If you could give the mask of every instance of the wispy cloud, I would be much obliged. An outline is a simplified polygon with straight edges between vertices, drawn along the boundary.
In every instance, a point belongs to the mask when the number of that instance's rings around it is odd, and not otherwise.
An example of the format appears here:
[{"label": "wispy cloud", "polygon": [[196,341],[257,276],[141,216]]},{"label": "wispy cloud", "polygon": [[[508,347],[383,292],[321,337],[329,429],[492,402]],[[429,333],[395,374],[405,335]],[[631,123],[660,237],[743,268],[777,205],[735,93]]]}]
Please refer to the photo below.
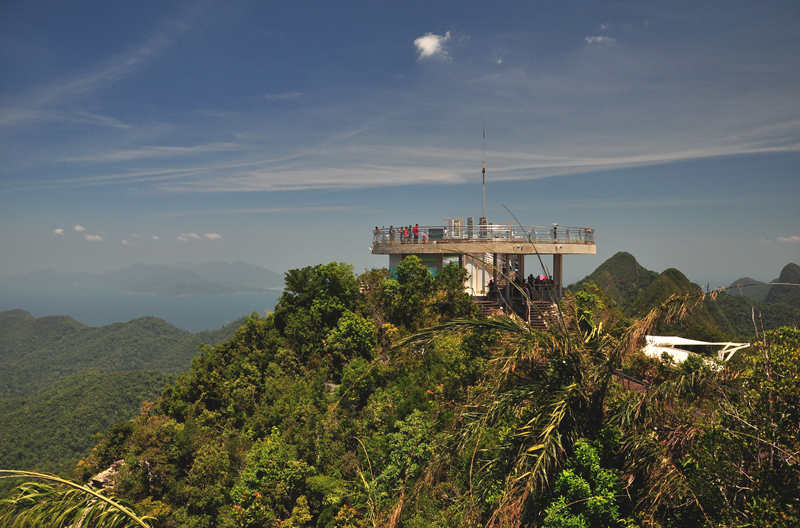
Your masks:
[{"label": "wispy cloud", "polygon": [[89,69],[71,74],[37,90],[31,92],[15,103],[0,109],[0,127],[13,126],[32,121],[52,120],[59,121],[76,121],[109,126],[124,127],[125,125],[112,118],[84,112],[63,111],[55,110],[58,106],[76,98],[102,91],[132,75],[173,46],[178,39],[191,28],[194,22],[203,12],[203,8],[195,8],[183,18],[169,21],[163,25],[161,29],[127,50]]},{"label": "wispy cloud", "polygon": [[610,44],[616,42],[616,39],[606,36],[586,36],[585,41],[589,44]]},{"label": "wispy cloud", "polygon": [[359,206],[328,206],[290,207],[251,208],[231,209],[208,209],[163,213],[148,217],[149,220],[155,219],[192,216],[219,215],[258,215],[273,214],[296,213],[344,213],[362,210],[366,208]]},{"label": "wispy cloud", "polygon": [[221,238],[219,234],[215,233],[204,233],[204,235],[203,235],[206,239],[213,240],[217,240]]},{"label": "wispy cloud", "polygon": [[58,228],[58,229],[53,230],[54,234],[61,235],[65,235],[64,229],[62,228]]},{"label": "wispy cloud", "polygon": [[88,125],[121,129],[129,129],[129,125],[115,118],[85,111],[44,109],[25,107],[5,107],[0,109],[0,128],[23,125],[34,122],[42,122],[63,123],[75,125]]},{"label": "wispy cloud", "polygon": [[449,30],[444,36],[428,33],[421,37],[415,39],[414,44],[419,54],[419,59],[423,59],[431,57],[435,57],[444,58],[448,57],[448,53],[444,48],[444,43],[451,39]]},{"label": "wispy cloud", "polygon": [[777,241],[783,243],[800,243],[800,236],[792,236],[790,237],[779,237],[778,236]]},{"label": "wispy cloud", "polygon": [[295,101],[301,99],[304,94],[301,92],[289,92],[285,93],[273,94],[266,93],[262,95],[268,99],[283,101]]},{"label": "wispy cloud", "polygon": [[140,244],[136,243],[129,242],[126,240],[122,240],[122,244],[126,246],[140,246]]},{"label": "wispy cloud", "polygon": [[152,240],[156,241],[160,240],[160,237],[159,237],[155,235],[152,238]]},{"label": "wispy cloud", "polygon": [[102,242],[103,240],[101,236],[95,235],[85,235],[85,239],[88,241],[97,242]]},{"label": "wispy cloud", "polygon": [[184,242],[189,242],[191,238],[192,239],[198,239],[202,238],[198,235],[194,233],[184,233],[182,234],[176,238],[176,240]]},{"label": "wispy cloud", "polygon": [[75,231],[81,232],[85,231],[85,228],[79,225],[76,225],[74,228]]},{"label": "wispy cloud", "polygon": [[242,151],[244,147],[233,143],[216,143],[197,145],[192,147],[158,146],[145,147],[138,149],[130,149],[105,152],[64,159],[69,162],[111,163],[143,159],[152,159],[194,156],[213,153]]}]

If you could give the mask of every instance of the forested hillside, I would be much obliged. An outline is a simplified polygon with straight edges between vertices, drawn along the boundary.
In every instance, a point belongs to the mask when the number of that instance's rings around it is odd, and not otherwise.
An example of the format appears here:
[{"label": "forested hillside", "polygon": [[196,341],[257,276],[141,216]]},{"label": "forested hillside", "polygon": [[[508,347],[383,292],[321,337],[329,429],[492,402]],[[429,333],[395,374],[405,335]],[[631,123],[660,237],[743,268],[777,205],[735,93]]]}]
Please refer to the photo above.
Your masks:
[{"label": "forested hillside", "polygon": [[[678,368],[636,354],[640,337],[658,322],[673,324],[702,299],[696,293],[669,299],[644,319],[627,318],[601,288],[591,285],[566,298],[548,333],[534,330],[515,318],[499,315],[483,320],[463,289],[461,271],[450,265],[434,279],[415,257],[398,265],[396,279],[377,269],[356,278],[349,266],[333,263],[288,272],[286,290],[272,315],[250,317],[229,342],[208,348],[134,420],[115,425],[79,469],[83,480],[123,459],[114,491],[167,527],[554,526],[792,526],[800,522],[800,470],[795,457],[800,447],[800,332],[787,328],[767,334],[751,353],[737,357],[737,371],[715,370],[696,359]],[[639,392],[619,384],[619,369],[639,379]]]},{"label": "forested hillside", "polygon": [[213,345],[230,338],[244,320],[239,320],[219,330],[192,334],[154,317],[142,317],[126,323],[117,323],[102,327],[88,327],[67,316],[52,316],[36,318],[24,310],[0,311],[0,398],[24,396],[38,391],[66,377],[88,370],[111,372],[142,370],[152,370],[176,374],[186,369],[192,358],[198,354],[198,346],[203,343]]},{"label": "forested hillside", "polygon": [[626,307],[654,281],[658,278],[659,274],[653,271],[646,269],[640,265],[632,254],[625,252],[618,252],[599,266],[594,272],[582,280],[568,287],[572,291],[576,291],[591,282],[598,284],[607,295],[622,308]]},{"label": "forested hillside", "polygon": [[[0,468],[48,471],[59,473],[69,472],[94,444],[93,435],[107,431],[110,426],[135,415],[143,401],[157,399],[170,375],[186,370],[202,344],[215,345],[229,339],[244,322],[244,318],[219,330],[191,334],[154,317],[146,317],[98,328],[86,326],[66,316],[34,318],[29,312],[20,309],[0,312]],[[3,480],[0,489],[6,488],[9,483]]]},{"label": "forested hillside", "polygon": [[64,473],[74,468],[77,461],[88,453],[95,444],[94,435],[107,432],[112,425],[136,415],[143,401],[156,399],[170,377],[166,373],[147,371],[104,373],[89,370],[64,379],[41,391],[24,397],[0,399],[0,414],[2,421],[0,428],[0,469],[34,469],[56,473]]}]

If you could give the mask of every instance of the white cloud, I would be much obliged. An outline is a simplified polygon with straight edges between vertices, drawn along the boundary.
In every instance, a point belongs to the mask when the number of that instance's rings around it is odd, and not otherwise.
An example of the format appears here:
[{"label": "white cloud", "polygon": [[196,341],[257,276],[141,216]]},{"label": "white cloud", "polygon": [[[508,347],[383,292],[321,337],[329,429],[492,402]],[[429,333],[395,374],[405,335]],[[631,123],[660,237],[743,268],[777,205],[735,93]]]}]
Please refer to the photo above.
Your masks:
[{"label": "white cloud", "polygon": [[606,30],[610,28],[611,24],[609,23],[603,23],[599,25],[602,30]]},{"label": "white cloud", "polygon": [[152,238],[152,240],[156,241],[161,239],[157,236],[155,234]]},{"label": "white cloud", "polygon": [[216,233],[205,233],[203,236],[206,238],[210,240],[215,240],[220,239],[220,235]]},{"label": "white cloud", "polygon": [[789,243],[799,243],[800,241],[800,236],[793,236],[789,237],[778,237],[777,240],[778,242]]},{"label": "white cloud", "polygon": [[100,236],[94,235],[86,235],[85,237],[87,241],[100,242],[104,241],[103,240]]},{"label": "white cloud", "polygon": [[60,228],[53,230],[54,234],[61,235],[65,235],[64,229]]},{"label": "white cloud", "polygon": [[416,39],[414,43],[419,53],[419,59],[422,59],[435,56],[443,57],[447,57],[448,53],[443,49],[443,43],[450,39],[450,33],[449,31],[443,36],[437,35],[432,33],[428,33],[423,36]]},{"label": "white cloud", "polygon": [[191,238],[192,239],[198,239],[202,238],[198,235],[194,233],[184,233],[182,234],[176,238],[176,240],[184,242],[189,242]]},{"label": "white cloud", "polygon": [[79,225],[76,225],[74,228],[76,231],[81,232],[85,231],[85,228]]},{"label": "white cloud", "polygon": [[586,42],[590,44],[610,44],[616,42],[616,39],[606,36],[590,36],[592,37],[587,36],[585,39]]},{"label": "white cloud", "polygon": [[123,245],[128,246],[138,246],[141,245],[137,243],[133,243],[126,241],[128,240],[123,240],[122,243]]}]

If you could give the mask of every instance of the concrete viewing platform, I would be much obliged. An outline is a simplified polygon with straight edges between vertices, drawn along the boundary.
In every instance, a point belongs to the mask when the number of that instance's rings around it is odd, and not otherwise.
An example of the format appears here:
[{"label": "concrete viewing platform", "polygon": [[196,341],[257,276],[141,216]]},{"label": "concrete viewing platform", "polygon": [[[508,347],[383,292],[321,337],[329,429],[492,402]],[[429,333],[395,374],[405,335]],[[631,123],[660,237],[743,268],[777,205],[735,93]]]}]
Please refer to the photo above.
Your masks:
[{"label": "concrete viewing platform", "polygon": [[555,295],[560,297],[562,293],[563,255],[592,255],[596,254],[593,228],[566,226],[522,226],[515,223],[489,224],[483,219],[475,226],[471,217],[465,226],[461,218],[444,219],[448,225],[378,228],[373,231],[372,255],[389,255],[389,267],[392,272],[406,256],[415,255],[435,276],[447,264],[456,264],[469,272],[465,289],[475,297],[486,296],[502,282],[505,290],[505,298],[510,302],[513,295],[510,281],[525,281],[525,255],[553,255],[553,261],[547,279],[554,287]]},{"label": "concrete viewing platform", "polygon": [[417,237],[410,232],[405,238],[401,229],[394,228],[394,233],[388,228],[380,229],[373,234],[372,254],[381,255],[412,254],[473,254],[488,253],[526,255],[543,254],[547,255],[564,254],[596,254],[593,229],[584,227],[542,226],[520,226],[516,224],[478,225],[472,228],[453,226],[419,226]]}]

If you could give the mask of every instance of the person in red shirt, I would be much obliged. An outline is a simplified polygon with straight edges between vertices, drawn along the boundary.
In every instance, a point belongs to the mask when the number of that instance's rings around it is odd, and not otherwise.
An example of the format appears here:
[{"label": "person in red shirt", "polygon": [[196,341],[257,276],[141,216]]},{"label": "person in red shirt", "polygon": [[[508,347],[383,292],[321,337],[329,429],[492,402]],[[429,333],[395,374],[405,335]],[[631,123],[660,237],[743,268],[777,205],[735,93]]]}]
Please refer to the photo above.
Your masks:
[{"label": "person in red shirt", "polygon": [[415,224],[412,230],[414,240],[414,244],[417,244],[419,239],[419,229],[418,224]]}]

